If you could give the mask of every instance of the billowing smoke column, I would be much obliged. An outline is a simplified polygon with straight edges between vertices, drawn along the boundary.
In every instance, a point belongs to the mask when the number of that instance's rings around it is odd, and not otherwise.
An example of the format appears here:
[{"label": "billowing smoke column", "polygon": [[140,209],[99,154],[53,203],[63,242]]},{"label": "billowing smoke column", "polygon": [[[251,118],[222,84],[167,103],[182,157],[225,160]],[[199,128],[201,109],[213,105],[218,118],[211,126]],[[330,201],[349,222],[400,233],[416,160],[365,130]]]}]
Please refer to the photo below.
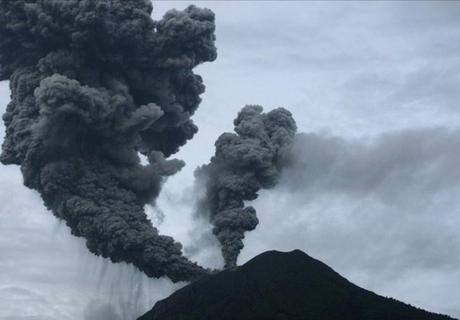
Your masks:
[{"label": "billowing smoke column", "polygon": [[215,143],[216,151],[209,164],[199,167],[196,172],[197,178],[205,180],[206,186],[206,198],[203,202],[210,214],[210,221],[214,225],[213,232],[221,243],[226,268],[235,266],[238,255],[243,246],[244,233],[254,229],[258,223],[255,210],[252,206],[245,207],[244,200],[253,200],[257,198],[257,192],[262,188],[270,188],[276,185],[283,163],[284,157],[287,155],[296,133],[296,124],[290,112],[285,109],[279,108],[264,114],[261,106],[251,105],[242,108],[234,122],[236,133],[223,133]]},{"label": "billowing smoke column", "polygon": [[[64,219],[74,235],[85,237],[90,251],[116,262],[121,261],[132,263],[149,276],[157,277],[166,275],[174,281],[194,279],[207,272],[181,255],[181,245],[170,237],[159,235],[144,213],[143,205],[154,201],[166,176],[172,175],[184,165],[182,161],[166,159],[195,134],[197,128],[190,119],[200,102],[199,96],[204,90],[201,77],[193,73],[192,69],[199,64],[216,59],[214,14],[209,10],[191,6],[183,11],[168,11],[160,22],[151,20],[152,4],[147,0],[0,0],[0,80],[10,79],[12,98],[3,117],[6,127],[6,134],[1,157],[2,164],[20,164],[25,185],[40,192],[46,205],[58,217]],[[148,156],[149,165],[141,166],[138,151]]]}]

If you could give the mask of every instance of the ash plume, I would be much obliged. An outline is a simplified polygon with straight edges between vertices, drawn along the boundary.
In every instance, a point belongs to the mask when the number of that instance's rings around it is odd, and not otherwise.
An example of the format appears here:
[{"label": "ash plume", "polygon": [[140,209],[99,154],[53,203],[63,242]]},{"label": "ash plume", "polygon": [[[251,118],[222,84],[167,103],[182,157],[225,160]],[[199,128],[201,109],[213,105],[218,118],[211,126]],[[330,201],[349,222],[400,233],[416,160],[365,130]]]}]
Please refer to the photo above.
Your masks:
[{"label": "ash plume", "polygon": [[221,244],[226,268],[235,266],[238,255],[243,246],[244,232],[254,230],[258,223],[255,209],[250,206],[245,206],[244,201],[256,199],[261,188],[270,188],[276,186],[285,157],[288,153],[297,129],[296,124],[290,112],[282,108],[275,109],[267,113],[263,113],[263,107],[255,105],[248,105],[241,110],[234,122],[236,133],[224,133],[217,139],[215,155],[211,158],[210,163],[197,169],[195,174],[200,181],[204,181],[206,188],[206,196],[200,204],[201,210],[208,211],[210,220],[213,225],[213,232]]},{"label": "ash plume", "polygon": [[[166,159],[196,134],[197,128],[191,119],[200,102],[199,95],[205,91],[201,77],[191,71],[198,64],[216,59],[214,14],[209,10],[191,6],[183,11],[170,10],[159,22],[151,20],[152,4],[147,0],[0,0],[0,80],[10,80],[11,100],[3,117],[6,128],[1,157],[2,164],[20,164],[26,186],[39,191],[47,207],[60,219],[64,219],[74,235],[86,238],[87,246],[91,252],[109,258],[114,262],[124,261],[133,264],[151,277],[167,276],[174,281],[195,279],[207,271],[182,256],[180,244],[170,237],[160,235],[147,218],[143,206],[154,201],[165,178],[177,172],[184,165],[183,161]],[[139,152],[147,156],[149,164],[144,166],[140,164]]]}]

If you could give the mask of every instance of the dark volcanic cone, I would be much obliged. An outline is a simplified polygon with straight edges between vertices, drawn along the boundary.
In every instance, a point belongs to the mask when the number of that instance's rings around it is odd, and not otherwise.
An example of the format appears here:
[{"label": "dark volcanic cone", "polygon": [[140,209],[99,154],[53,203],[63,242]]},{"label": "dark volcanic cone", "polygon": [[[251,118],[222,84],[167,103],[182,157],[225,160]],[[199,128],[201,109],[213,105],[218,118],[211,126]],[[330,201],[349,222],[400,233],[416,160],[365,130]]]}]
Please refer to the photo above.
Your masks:
[{"label": "dark volcanic cone", "polygon": [[217,274],[206,277],[179,290],[167,298],[157,303],[154,308],[137,320],[270,320],[410,320],[448,320],[453,318],[424,311],[390,298],[383,297],[354,285],[323,263],[298,250],[286,253],[274,251],[265,252],[238,268],[223,271]]}]

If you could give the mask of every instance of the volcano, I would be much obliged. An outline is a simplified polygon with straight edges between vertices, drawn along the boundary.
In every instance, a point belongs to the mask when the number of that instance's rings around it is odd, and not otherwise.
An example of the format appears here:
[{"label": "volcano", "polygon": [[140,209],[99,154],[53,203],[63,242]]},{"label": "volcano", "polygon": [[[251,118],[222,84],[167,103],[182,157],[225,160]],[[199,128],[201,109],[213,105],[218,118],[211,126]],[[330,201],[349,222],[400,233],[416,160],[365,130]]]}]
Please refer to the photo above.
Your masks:
[{"label": "volcano", "polygon": [[450,317],[425,311],[391,298],[384,297],[354,285],[325,264],[298,250],[288,252],[269,251],[261,254],[241,266],[205,277],[177,291],[167,298],[156,303],[153,308],[137,320],[336,320],[454,320]]}]

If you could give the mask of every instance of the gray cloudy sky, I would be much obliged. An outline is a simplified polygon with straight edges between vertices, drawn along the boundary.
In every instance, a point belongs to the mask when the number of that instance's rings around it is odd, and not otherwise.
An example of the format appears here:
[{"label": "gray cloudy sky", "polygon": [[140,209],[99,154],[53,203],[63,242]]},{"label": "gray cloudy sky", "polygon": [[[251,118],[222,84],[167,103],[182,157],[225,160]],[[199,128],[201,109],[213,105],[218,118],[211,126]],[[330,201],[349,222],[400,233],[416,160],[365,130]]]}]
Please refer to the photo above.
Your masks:
[{"label": "gray cloudy sky", "polygon": [[[219,56],[216,62],[198,67],[208,89],[195,119],[201,132],[176,155],[187,162],[186,168],[166,184],[156,209],[148,209],[162,233],[171,235],[184,244],[186,252],[194,259],[209,266],[220,266],[222,262],[216,242],[209,235],[209,226],[193,220],[193,170],[213,154],[213,143],[221,132],[231,130],[235,114],[244,104],[261,104],[268,110],[275,107],[288,107],[293,113],[303,134],[295,146],[298,156],[275,189],[263,191],[254,203],[260,220],[258,228],[247,235],[239,263],[244,262],[266,249],[290,250],[298,248],[323,261],[358,285],[427,309],[460,317],[460,237],[458,231],[460,224],[460,109],[457,104],[460,99],[460,2],[358,2],[354,3],[205,1],[195,3],[215,10],[217,18],[217,43]],[[70,236],[68,229],[44,209],[39,195],[23,186],[19,168],[1,166],[0,211],[0,320],[36,319],[126,319],[147,310],[155,300],[166,296],[179,286],[165,279],[151,280],[127,265],[111,263],[87,253],[83,240]],[[183,8],[192,2],[163,1],[155,4],[154,16],[158,18],[169,8]],[[8,83],[0,84],[0,104],[3,111],[9,99]]]}]

